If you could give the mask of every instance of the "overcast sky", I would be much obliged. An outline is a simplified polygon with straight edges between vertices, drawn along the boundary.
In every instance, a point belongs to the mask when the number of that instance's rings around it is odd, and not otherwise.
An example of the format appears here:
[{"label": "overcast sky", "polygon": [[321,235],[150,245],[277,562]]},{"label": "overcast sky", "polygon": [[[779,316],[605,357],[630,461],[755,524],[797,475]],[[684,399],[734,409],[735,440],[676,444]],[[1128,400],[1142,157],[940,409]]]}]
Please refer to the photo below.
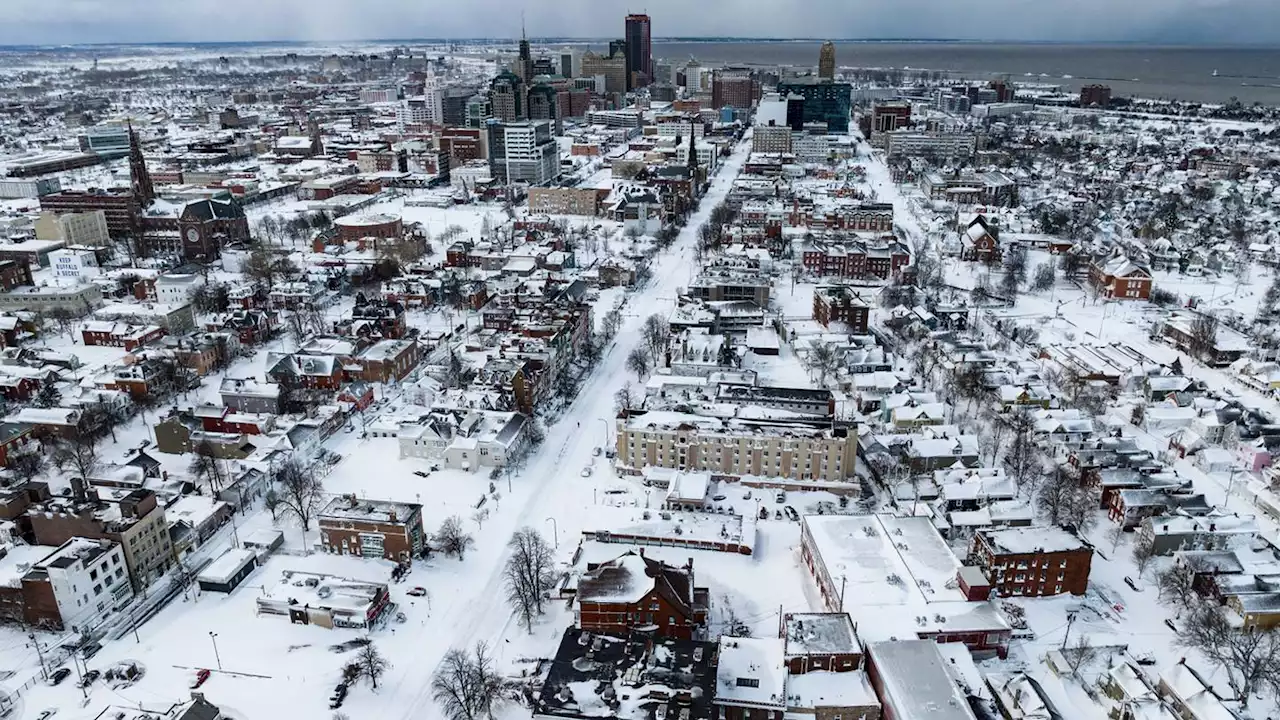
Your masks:
[{"label": "overcast sky", "polygon": [[1107,41],[1280,44],[1280,0],[883,0],[644,0],[632,9],[614,0],[341,0],[0,0],[0,44],[49,44],[95,42],[310,40],[314,41],[430,37],[517,37],[523,10],[530,36],[607,37],[621,34],[626,11],[647,11],[653,18],[654,36],[732,36],[872,38],[946,38],[1043,41]]}]

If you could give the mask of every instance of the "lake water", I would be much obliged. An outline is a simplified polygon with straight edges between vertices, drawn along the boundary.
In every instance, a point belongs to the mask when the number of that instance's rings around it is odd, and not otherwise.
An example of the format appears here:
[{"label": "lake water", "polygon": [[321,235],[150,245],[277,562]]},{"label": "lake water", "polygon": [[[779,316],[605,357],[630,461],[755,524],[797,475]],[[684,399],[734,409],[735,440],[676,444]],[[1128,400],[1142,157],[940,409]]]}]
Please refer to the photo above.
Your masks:
[{"label": "lake water", "polygon": [[[948,71],[952,76],[986,79],[1006,74],[1014,81],[1053,83],[1073,91],[1082,85],[1097,82],[1111,86],[1114,94],[1218,103],[1237,97],[1241,102],[1280,105],[1280,50],[1272,48],[1228,48],[1116,45],[1001,44],[964,43],[837,42],[837,65],[842,67],[927,69]],[[820,42],[653,42],[653,55],[682,66],[692,55],[706,66],[727,63],[815,67],[818,58]]]}]

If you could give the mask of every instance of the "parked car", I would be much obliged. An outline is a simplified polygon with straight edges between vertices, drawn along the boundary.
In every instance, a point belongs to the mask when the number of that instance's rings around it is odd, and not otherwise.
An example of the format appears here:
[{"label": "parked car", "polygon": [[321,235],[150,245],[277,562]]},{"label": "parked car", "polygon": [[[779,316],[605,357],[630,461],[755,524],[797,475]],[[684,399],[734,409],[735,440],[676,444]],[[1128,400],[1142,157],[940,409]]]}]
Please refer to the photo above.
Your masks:
[{"label": "parked car", "polygon": [[784,491],[780,490],[776,493],[775,500],[778,503],[782,503],[786,501],[786,492]]},{"label": "parked car", "polygon": [[55,686],[66,680],[71,673],[71,669],[63,667],[56,670],[48,677],[48,685]]},{"label": "parked car", "polygon": [[190,685],[191,690],[201,687],[210,677],[210,670],[206,669],[199,669],[196,674]]},{"label": "parked car", "polygon": [[1124,581],[1130,588],[1137,592],[1142,592],[1143,588],[1139,583],[1135,582],[1133,578],[1129,576],[1125,576]]},{"label": "parked car", "polygon": [[410,596],[417,597],[421,597],[426,595],[427,593],[426,589],[422,587],[413,587],[406,593]]},{"label": "parked car", "polygon": [[713,496],[712,500],[717,502],[722,501],[726,499],[726,496],[722,494],[717,494]]},{"label": "parked car", "polygon": [[56,708],[48,708],[40,712],[40,714],[36,716],[36,720],[46,720],[56,714],[57,710]]},{"label": "parked car", "polygon": [[97,669],[93,670],[90,670],[83,675],[79,684],[82,688],[87,687],[97,680],[101,673]]},{"label": "parked car", "polygon": [[589,466],[587,466],[582,469],[581,474],[582,477],[590,477],[592,474],[592,468]]},{"label": "parked car", "polygon": [[593,448],[592,455],[597,457],[601,455],[602,453],[602,449],[598,446]]},{"label": "parked car", "polygon": [[784,510],[788,519],[794,521],[798,521],[799,517],[797,512],[794,507],[789,505],[785,506]]},{"label": "parked car", "polygon": [[429,477],[428,473],[421,471],[413,471],[413,474],[420,477],[425,478]]}]

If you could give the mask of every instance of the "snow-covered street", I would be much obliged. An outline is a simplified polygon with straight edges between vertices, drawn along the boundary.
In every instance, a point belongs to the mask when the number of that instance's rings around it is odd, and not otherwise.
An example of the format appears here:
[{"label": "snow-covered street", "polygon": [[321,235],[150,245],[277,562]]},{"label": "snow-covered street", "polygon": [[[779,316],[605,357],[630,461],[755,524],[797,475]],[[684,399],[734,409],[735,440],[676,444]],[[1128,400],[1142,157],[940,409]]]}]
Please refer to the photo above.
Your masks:
[{"label": "snow-covered street", "polygon": [[433,617],[425,627],[405,629],[417,648],[412,661],[399,664],[392,672],[385,689],[369,701],[376,704],[375,717],[429,718],[436,712],[430,686],[431,677],[447,650],[483,641],[494,647],[502,643],[502,635],[513,627],[513,612],[504,594],[503,566],[508,554],[505,542],[514,530],[529,525],[548,532],[547,518],[554,518],[562,552],[569,552],[591,516],[593,479],[580,477],[579,470],[593,461],[593,448],[606,444],[604,419],[612,431],[615,392],[631,377],[625,366],[627,354],[641,341],[639,329],[646,317],[670,302],[679,286],[686,282],[698,230],[715,206],[722,202],[746,159],[750,145],[749,135],[719,169],[700,205],[669,250],[656,258],[651,281],[628,298],[624,324],[561,421],[549,428],[544,444],[515,483],[527,485],[488,520],[477,536],[477,547],[465,560],[467,581],[453,588],[438,588],[433,594]]}]

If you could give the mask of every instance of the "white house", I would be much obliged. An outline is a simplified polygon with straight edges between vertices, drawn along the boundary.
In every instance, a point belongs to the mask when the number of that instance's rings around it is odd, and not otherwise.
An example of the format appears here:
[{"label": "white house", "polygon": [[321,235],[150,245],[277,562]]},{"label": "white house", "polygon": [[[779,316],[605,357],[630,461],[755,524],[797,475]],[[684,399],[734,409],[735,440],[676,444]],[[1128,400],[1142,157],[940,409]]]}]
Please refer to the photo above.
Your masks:
[{"label": "white house", "polygon": [[197,288],[204,285],[205,281],[202,276],[193,274],[166,274],[158,277],[155,282],[157,300],[162,303],[178,305],[187,303]]},{"label": "white house", "polygon": [[523,414],[508,412],[456,411],[433,412],[427,419],[415,424],[401,424],[398,436],[401,457],[412,457],[441,460],[446,467],[474,471],[482,467],[500,467],[527,442],[527,419]]}]

